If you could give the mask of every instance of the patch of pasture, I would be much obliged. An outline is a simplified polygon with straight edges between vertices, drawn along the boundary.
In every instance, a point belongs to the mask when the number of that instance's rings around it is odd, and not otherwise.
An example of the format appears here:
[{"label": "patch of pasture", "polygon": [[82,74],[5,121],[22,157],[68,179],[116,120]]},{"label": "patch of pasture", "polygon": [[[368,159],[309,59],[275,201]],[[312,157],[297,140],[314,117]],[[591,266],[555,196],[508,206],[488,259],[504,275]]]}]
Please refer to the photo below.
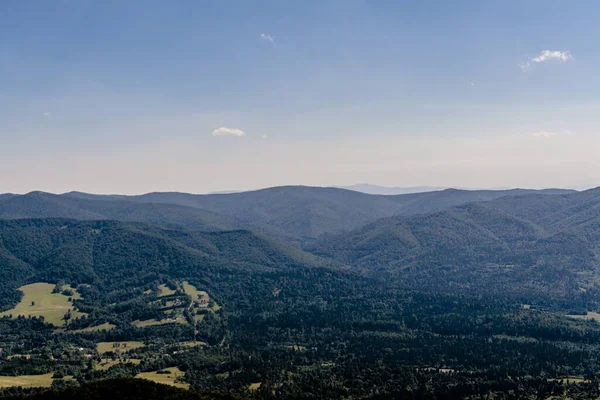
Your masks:
[{"label": "patch of pasture", "polygon": [[567,317],[577,319],[594,320],[598,322],[600,322],[600,313],[596,312],[587,312],[587,314],[585,315],[567,315]]},{"label": "patch of pasture", "polygon": [[116,326],[112,324],[108,323],[106,323],[99,325],[85,328],[76,330],[71,330],[66,332],[71,333],[84,333],[88,332],[105,331],[109,331],[115,328]]},{"label": "patch of pasture", "polygon": [[209,303],[211,300],[209,294],[205,291],[199,290],[188,282],[184,281],[182,285],[185,292],[188,295],[192,298],[193,304],[197,303],[200,305],[194,308],[198,310],[205,309],[211,310],[215,312],[222,308],[212,299],[213,306],[209,308]]},{"label": "patch of pasture", "polygon": [[176,367],[172,368],[167,368],[163,371],[169,371],[169,374],[157,373],[157,371],[139,373],[141,374],[136,375],[136,378],[149,380],[156,383],[174,386],[180,388],[189,389],[190,385],[187,383],[176,380],[183,377],[184,373]]},{"label": "patch of pasture", "polygon": [[558,382],[562,381],[567,384],[569,384],[590,383],[590,380],[583,377],[577,376],[568,376],[564,377],[554,378],[549,378],[548,380],[549,382],[553,381]]},{"label": "patch of pasture", "polygon": [[193,347],[202,346],[207,346],[207,343],[202,341],[187,341],[185,342],[181,342],[173,344],[173,346],[177,346],[193,348]]},{"label": "patch of pasture", "polygon": [[67,296],[60,293],[52,293],[55,285],[48,283],[34,283],[18,288],[23,294],[23,298],[13,309],[0,313],[0,317],[10,315],[14,318],[21,316],[44,317],[45,321],[56,326],[64,326],[66,323],[64,317],[67,312],[71,310],[71,318],[77,318],[88,314],[77,311],[69,299],[81,299],[80,294],[74,289],[70,289],[74,292],[72,296]]},{"label": "patch of pasture", "polygon": [[145,346],[143,342],[133,341],[125,341],[123,342],[99,342],[97,345],[97,349],[98,353],[103,354],[109,352],[127,352],[130,350],[139,348]]},{"label": "patch of pasture", "polygon": [[173,323],[177,323],[186,324],[187,322],[183,316],[180,315],[174,318],[167,318],[160,320],[136,320],[131,323],[134,326],[140,328],[151,326],[168,324]]},{"label": "patch of pasture", "polygon": [[100,363],[96,365],[96,369],[101,370],[107,370],[112,367],[116,365],[123,364],[127,364],[129,363],[137,365],[141,363],[141,360],[137,359],[129,359],[125,360],[119,359],[115,360],[109,359],[103,359]]},{"label": "patch of pasture", "polygon": [[167,287],[165,284],[161,284],[159,287],[159,297],[169,296],[175,294],[176,291]]},{"label": "patch of pasture", "polygon": [[0,388],[13,387],[20,387],[26,388],[39,387],[50,387],[53,381],[52,376],[55,375],[51,372],[43,375],[34,375],[12,376],[0,376]]},{"label": "patch of pasture", "polygon": [[306,347],[305,346],[297,345],[290,345],[286,347],[291,350],[300,351],[306,351]]}]

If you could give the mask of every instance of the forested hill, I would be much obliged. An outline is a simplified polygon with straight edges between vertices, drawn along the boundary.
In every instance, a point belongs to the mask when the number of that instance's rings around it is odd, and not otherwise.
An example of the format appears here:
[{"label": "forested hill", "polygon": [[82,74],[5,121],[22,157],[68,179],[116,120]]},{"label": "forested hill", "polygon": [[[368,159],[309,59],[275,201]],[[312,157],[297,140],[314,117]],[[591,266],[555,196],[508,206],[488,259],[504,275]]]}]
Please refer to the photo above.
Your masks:
[{"label": "forested hill", "polygon": [[322,240],[311,249],[316,254],[337,260],[373,273],[389,273],[399,278],[403,283],[429,290],[479,290],[483,293],[492,290],[502,293],[515,293],[523,296],[532,295],[565,297],[590,291],[599,277],[598,268],[600,233],[600,189],[555,196],[534,195],[507,197],[492,201],[467,204],[431,214],[386,218],[349,233]]},{"label": "forested hill", "polygon": [[171,204],[144,204],[125,199],[115,199],[108,196],[94,199],[78,198],[65,195],[57,195],[41,192],[32,192],[25,195],[0,197],[0,218],[7,219],[38,218],[64,218],[84,220],[99,220],[104,219],[141,222],[166,226],[184,226],[192,229],[205,230],[221,230],[234,229],[235,223],[232,218],[196,208],[185,207]]},{"label": "forested hill", "polygon": [[411,215],[439,211],[455,205],[496,199],[501,197],[535,193],[542,195],[570,193],[561,189],[537,191],[519,189],[494,191],[486,190],[479,191],[449,190],[393,196],[371,195],[343,189],[296,186],[285,186],[241,193],[206,195],[196,195],[181,193],[152,193],[138,196],[96,195],[74,192],[62,195],[34,192],[25,195],[0,198],[0,219],[58,217],[87,220],[104,219],[141,222],[171,227],[182,227],[197,230],[215,230],[248,229],[266,234],[288,242],[297,243],[311,240],[327,234],[335,234],[359,228],[378,219],[398,215]]},{"label": "forested hill", "polygon": [[316,257],[297,249],[254,234],[248,231],[234,231],[207,233],[159,228],[140,224],[111,221],[79,221],[60,219],[24,219],[22,220],[0,221],[0,274],[2,307],[14,301],[17,287],[28,282],[55,282],[62,279],[73,284],[108,284],[112,286],[127,285],[135,287],[149,281],[165,278],[198,279],[209,287],[213,286],[216,279],[223,279],[229,274],[246,274],[325,265]]}]

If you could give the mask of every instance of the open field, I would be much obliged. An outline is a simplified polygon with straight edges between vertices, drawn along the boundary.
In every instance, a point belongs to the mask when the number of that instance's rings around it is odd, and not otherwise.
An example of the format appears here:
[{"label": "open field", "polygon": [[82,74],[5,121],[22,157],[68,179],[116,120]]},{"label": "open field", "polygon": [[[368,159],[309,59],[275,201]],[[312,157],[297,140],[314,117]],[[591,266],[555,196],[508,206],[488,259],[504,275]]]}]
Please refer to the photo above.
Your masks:
[{"label": "open field", "polygon": [[107,352],[116,351],[127,352],[127,351],[145,346],[144,343],[135,341],[126,341],[124,342],[99,342],[97,345],[97,349],[100,354],[103,354]]},{"label": "open field", "polygon": [[188,389],[190,385],[187,383],[175,382],[177,378],[181,377],[185,374],[176,367],[171,368],[165,368],[171,373],[167,374],[158,374],[156,371],[140,373],[135,377],[141,379],[146,379],[157,383],[169,385],[181,388]]},{"label": "open field", "polygon": [[159,321],[157,320],[142,320],[144,321],[137,320],[132,322],[131,324],[136,327],[141,328],[150,326],[167,324],[172,323],[180,323],[184,324],[187,323],[187,322],[183,316],[176,316],[178,317],[174,320],[170,319],[164,319]]},{"label": "open field", "polygon": [[109,323],[105,323],[103,324],[91,327],[75,330],[67,331],[70,333],[79,333],[92,332],[105,330],[107,331],[111,330],[115,328],[115,325],[113,325]]},{"label": "open field", "polygon": [[20,386],[25,388],[36,387],[50,387],[53,381],[52,376],[53,376],[53,372],[42,375],[34,375],[12,376],[0,376],[0,387],[11,387]]},{"label": "open field", "polygon": [[101,370],[107,370],[113,366],[115,365],[122,364],[132,363],[133,364],[140,364],[141,360],[137,359],[129,359],[125,361],[124,361],[120,359],[116,360],[108,359],[106,360],[102,360],[96,367],[96,369]]},{"label": "open field", "polygon": [[15,359],[16,358],[22,358],[29,359],[31,358],[31,354],[15,354],[13,355],[7,356],[7,360]]},{"label": "open field", "polygon": [[185,293],[191,297],[193,302],[198,302],[202,305],[197,309],[209,309],[215,312],[222,308],[213,300],[214,305],[210,308],[208,308],[208,303],[210,299],[209,294],[205,291],[198,290],[197,288],[190,284],[186,280],[182,284]]},{"label": "open field", "polygon": [[600,322],[600,313],[596,312],[587,312],[587,315],[567,315],[567,317],[578,319],[594,320],[598,322]]},{"label": "open field", "polygon": [[159,287],[159,297],[168,296],[175,294],[175,290],[173,290],[169,288],[164,284],[161,284]]},{"label": "open field", "polygon": [[554,378],[549,378],[548,381],[554,381],[556,382],[563,381],[570,384],[588,383],[590,382],[589,380],[579,376],[564,376],[566,377]]},{"label": "open field", "polygon": [[183,342],[172,344],[175,345],[185,347],[191,347],[189,348],[200,346],[206,346],[207,344],[206,342],[200,341],[185,341],[187,342]]},{"label": "open field", "polygon": [[[59,293],[52,293],[55,285],[48,283],[35,283],[23,286],[19,290],[23,292],[23,299],[13,309],[0,313],[0,317],[8,315],[12,315],[14,319],[20,315],[27,316],[44,317],[45,321],[57,326],[64,326],[65,322],[63,318],[67,311],[71,310],[71,318],[83,317],[85,314],[75,310],[73,304],[68,301],[69,297]],[[80,299],[80,296],[74,288],[73,291],[72,299]]]},{"label": "open field", "polygon": [[198,290],[197,288],[190,284],[186,281],[185,280],[182,284],[184,290],[186,294],[190,295],[193,301],[197,301],[203,299],[207,301],[209,300],[209,296],[207,292]]},{"label": "open field", "polygon": [[259,389],[261,387],[262,383],[263,382],[256,382],[258,383],[253,383],[247,388],[251,391],[255,391]]}]

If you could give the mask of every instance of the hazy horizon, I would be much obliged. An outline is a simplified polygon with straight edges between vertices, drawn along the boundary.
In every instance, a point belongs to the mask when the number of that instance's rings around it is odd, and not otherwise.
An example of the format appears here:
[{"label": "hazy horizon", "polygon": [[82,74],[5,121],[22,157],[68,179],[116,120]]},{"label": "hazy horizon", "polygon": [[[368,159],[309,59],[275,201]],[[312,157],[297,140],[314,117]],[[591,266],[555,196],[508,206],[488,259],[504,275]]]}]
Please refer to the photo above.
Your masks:
[{"label": "hazy horizon", "polygon": [[230,194],[239,193],[269,189],[279,187],[300,187],[331,188],[355,191],[370,194],[381,194],[386,195],[390,193],[371,193],[362,186],[369,186],[375,189],[394,190],[394,189],[403,191],[397,194],[402,194],[419,193],[452,189],[471,191],[485,190],[498,191],[518,189],[544,190],[547,189],[558,189],[582,191],[594,189],[600,186],[578,187],[522,187],[518,186],[498,187],[471,187],[453,186],[443,187],[422,185],[416,186],[390,186],[378,185],[367,183],[357,183],[349,185],[315,185],[293,184],[280,185],[260,187],[244,189],[235,189],[205,192],[199,191],[160,190],[149,192],[134,192],[130,193],[112,192],[91,192],[74,189],[60,192],[35,189],[26,192],[4,191],[0,190],[0,194],[24,195],[36,192],[41,192],[58,195],[61,195],[75,192],[94,195],[114,195],[133,196],[151,193],[183,193],[204,195],[221,194]]}]

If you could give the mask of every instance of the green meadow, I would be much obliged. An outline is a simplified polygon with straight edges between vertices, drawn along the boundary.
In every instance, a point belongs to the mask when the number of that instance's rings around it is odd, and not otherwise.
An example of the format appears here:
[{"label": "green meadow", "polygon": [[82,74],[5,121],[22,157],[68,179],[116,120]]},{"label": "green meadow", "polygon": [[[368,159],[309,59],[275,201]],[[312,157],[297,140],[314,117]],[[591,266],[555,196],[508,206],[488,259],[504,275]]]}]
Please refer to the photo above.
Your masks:
[{"label": "green meadow", "polygon": [[164,369],[170,373],[166,374],[160,374],[156,371],[140,373],[135,377],[141,379],[146,379],[157,383],[174,386],[180,388],[189,389],[190,385],[187,383],[177,382],[176,380],[184,376],[184,372],[183,372],[176,367]]},{"label": "green meadow", "polygon": [[13,309],[0,313],[0,317],[10,315],[15,319],[20,315],[25,316],[40,317],[44,317],[45,321],[56,326],[64,326],[66,321],[64,319],[65,314],[70,310],[72,319],[87,315],[76,310],[68,298],[77,299],[82,298],[75,289],[70,289],[74,292],[72,296],[67,296],[60,293],[52,293],[55,285],[48,283],[34,283],[18,288],[23,294],[23,298]]}]

